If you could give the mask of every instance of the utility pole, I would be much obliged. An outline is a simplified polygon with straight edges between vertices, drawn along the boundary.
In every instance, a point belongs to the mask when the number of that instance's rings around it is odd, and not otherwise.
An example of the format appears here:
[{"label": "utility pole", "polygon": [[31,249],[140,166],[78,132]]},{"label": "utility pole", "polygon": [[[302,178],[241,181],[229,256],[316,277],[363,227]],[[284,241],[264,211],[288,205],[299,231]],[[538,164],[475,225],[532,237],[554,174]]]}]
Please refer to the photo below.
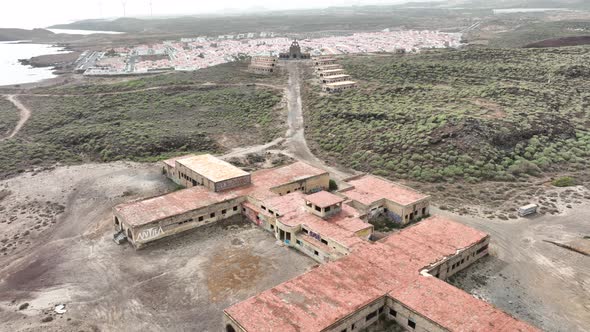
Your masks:
[{"label": "utility pole", "polygon": [[127,0],[121,0],[121,2],[123,9],[123,17],[126,17],[126,6]]}]

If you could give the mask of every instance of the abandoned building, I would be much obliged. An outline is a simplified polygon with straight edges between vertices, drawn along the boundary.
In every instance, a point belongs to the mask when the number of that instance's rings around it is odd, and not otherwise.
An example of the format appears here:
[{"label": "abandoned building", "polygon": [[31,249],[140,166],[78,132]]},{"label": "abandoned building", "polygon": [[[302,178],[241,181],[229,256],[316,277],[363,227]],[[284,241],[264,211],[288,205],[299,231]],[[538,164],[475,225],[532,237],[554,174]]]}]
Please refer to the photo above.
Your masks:
[{"label": "abandoned building", "polygon": [[320,72],[325,71],[337,69],[341,69],[344,67],[340,64],[335,63],[337,64],[324,65],[320,66],[316,66],[315,69],[316,72]]},{"label": "abandoned building", "polygon": [[323,92],[332,93],[336,93],[357,87],[357,83],[351,80],[351,76],[346,74],[346,73],[342,66],[336,63],[337,59],[328,55],[321,55],[323,56],[314,57],[313,60],[318,78]]},{"label": "abandoned building", "polygon": [[339,260],[327,263],[304,274],[227,308],[224,312],[225,332],[248,331],[327,331],[342,332],[361,331],[381,319],[392,320],[408,331],[474,331],[519,332],[540,331],[534,327],[443,281],[488,254],[489,235],[441,217],[431,217],[375,242],[363,241],[355,245],[352,252]]},{"label": "abandoned building", "polygon": [[335,93],[340,92],[357,87],[357,83],[353,81],[342,81],[340,82],[328,83],[323,85],[322,87],[322,91],[330,93]]},{"label": "abandoned building", "polygon": [[251,174],[213,156],[205,154],[183,156],[165,160],[161,171],[173,181],[187,189],[140,201],[117,205],[113,210],[115,228],[119,236],[124,235],[132,245],[139,248],[152,241],[236,215],[241,214],[262,228],[275,234],[278,239],[321,262],[333,260],[349,253],[352,246],[362,240],[368,240],[373,232],[373,227],[368,221],[378,217],[385,217],[401,225],[416,221],[429,215],[430,197],[409,188],[372,175],[365,175],[347,179],[347,188],[335,193],[324,192],[329,186],[329,176],[327,172],[301,162],[278,168],[257,171]]},{"label": "abandoned building", "polygon": [[321,58],[315,58],[313,61],[314,65],[319,67],[320,66],[333,65],[337,63],[337,59],[332,57],[325,57]]},{"label": "abandoned building", "polygon": [[277,58],[272,56],[252,56],[250,64],[248,68],[250,72],[258,74],[269,74],[274,72],[276,65]]},{"label": "abandoned building", "polygon": [[[187,188],[164,195],[118,205],[113,208],[116,242],[124,238],[138,249],[153,241],[235,216],[240,215],[273,235],[284,245],[304,253],[323,265],[302,275],[230,307],[224,311],[223,322],[225,332],[248,331],[359,331],[382,319],[394,320],[408,330],[425,331],[538,331],[532,327],[448,284],[444,280],[488,254],[489,235],[439,216],[430,217],[430,197],[403,185],[375,176],[366,174],[345,179],[343,189],[329,193],[329,172],[302,162],[248,173],[211,155],[187,155],[163,161],[162,171],[171,180]],[[372,241],[374,227],[369,221],[386,218],[400,225],[417,223],[377,241]]]},{"label": "abandoned building", "polygon": [[328,83],[332,83],[346,81],[350,81],[351,76],[347,74],[337,74],[339,75],[325,76],[321,78],[322,83],[326,84]]},{"label": "abandoned building", "polygon": [[302,53],[301,48],[297,40],[294,40],[291,45],[288,53],[280,53],[279,56],[280,59],[289,60],[293,60],[310,59],[311,57],[309,53]]},{"label": "abandoned building", "polygon": [[345,70],[341,68],[337,68],[339,69],[318,70],[316,71],[316,75],[321,78],[322,77],[326,77],[338,75],[345,74]]}]

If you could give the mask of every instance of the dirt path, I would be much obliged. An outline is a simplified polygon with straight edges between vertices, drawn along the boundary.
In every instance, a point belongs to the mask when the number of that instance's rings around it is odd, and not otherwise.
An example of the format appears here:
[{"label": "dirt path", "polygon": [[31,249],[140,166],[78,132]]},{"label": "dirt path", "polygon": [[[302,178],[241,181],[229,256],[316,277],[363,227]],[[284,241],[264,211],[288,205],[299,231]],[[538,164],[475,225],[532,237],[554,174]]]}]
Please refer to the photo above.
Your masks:
[{"label": "dirt path", "polygon": [[335,177],[339,179],[349,177],[355,173],[334,168],[327,165],[313,154],[308,147],[304,134],[304,125],[301,94],[301,79],[302,75],[301,70],[302,63],[294,61],[287,61],[285,65],[289,74],[289,84],[286,93],[288,101],[288,129],[286,135],[286,151],[283,152],[292,158],[304,161],[310,164],[327,170]]},{"label": "dirt path", "polygon": [[20,113],[20,118],[17,124],[14,129],[9,136],[4,138],[0,138],[0,142],[1,141],[12,138],[19,132],[29,119],[31,115],[31,111],[18,100],[17,95],[5,95],[5,97],[17,107]]}]

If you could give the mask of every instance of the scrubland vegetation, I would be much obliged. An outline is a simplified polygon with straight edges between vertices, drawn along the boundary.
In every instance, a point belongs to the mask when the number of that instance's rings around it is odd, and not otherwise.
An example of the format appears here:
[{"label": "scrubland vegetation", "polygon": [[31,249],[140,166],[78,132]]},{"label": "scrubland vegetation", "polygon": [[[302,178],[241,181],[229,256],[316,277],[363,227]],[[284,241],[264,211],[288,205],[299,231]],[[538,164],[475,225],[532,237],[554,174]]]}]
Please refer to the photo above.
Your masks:
[{"label": "scrubland vegetation", "polygon": [[0,139],[9,135],[12,131],[17,123],[19,119],[19,112],[16,108],[11,102],[4,98],[0,96]]},{"label": "scrubland vegetation", "polygon": [[552,172],[574,171],[588,168],[590,152],[590,64],[590,47],[555,49],[475,49],[456,51],[436,51],[410,56],[356,56],[342,61],[346,69],[360,84],[361,88],[334,95],[321,95],[319,87],[308,85],[305,90],[307,130],[306,134],[323,157],[337,160],[352,168],[391,177],[433,182],[465,179],[470,182],[485,180],[513,181]]},{"label": "scrubland vegetation", "polygon": [[219,152],[223,149],[218,142],[222,137],[238,137],[243,144],[264,142],[275,138],[280,132],[280,125],[276,125],[275,105],[281,101],[281,94],[270,89],[250,87],[194,87],[188,88],[173,87],[165,89],[137,92],[126,94],[75,96],[21,96],[22,101],[34,111],[34,115],[15,138],[0,143],[0,169],[3,176],[27,169],[32,165],[40,166],[58,162],[106,161],[123,160],[149,161],[163,158],[173,154],[204,151]]},{"label": "scrubland vegetation", "polygon": [[158,75],[135,78],[112,84],[97,84],[95,80],[68,86],[60,86],[36,89],[35,92],[42,94],[46,93],[57,94],[87,94],[108,93],[139,90],[162,86],[171,87],[179,87],[191,85],[197,85],[209,83],[220,84],[239,84],[244,82],[253,83],[280,84],[286,80],[286,74],[278,70],[270,76],[262,75],[254,75],[246,71],[249,61],[237,61],[192,71],[181,71]]}]

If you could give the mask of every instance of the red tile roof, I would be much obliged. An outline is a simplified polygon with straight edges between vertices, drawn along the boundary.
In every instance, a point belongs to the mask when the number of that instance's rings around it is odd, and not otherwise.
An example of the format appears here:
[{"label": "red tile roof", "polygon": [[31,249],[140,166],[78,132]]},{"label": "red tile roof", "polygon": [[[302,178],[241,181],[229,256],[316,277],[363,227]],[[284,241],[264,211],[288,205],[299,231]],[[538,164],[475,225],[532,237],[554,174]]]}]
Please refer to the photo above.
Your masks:
[{"label": "red tile roof", "polygon": [[412,310],[452,331],[494,332],[501,331],[523,332],[528,331],[538,331],[538,329],[516,319],[486,302],[478,299],[451,285],[435,277],[420,277],[402,290],[394,291],[388,294]]},{"label": "red tile roof", "polygon": [[[518,321],[493,306],[431,276],[423,276],[419,272],[422,267],[440,259],[448,252],[456,252],[484,239],[487,235],[441,217],[432,217],[390,236],[381,242],[371,243],[363,241],[355,247],[355,251],[340,260],[326,264],[228,308],[224,311],[248,331],[321,331],[363,307],[385,296],[390,296],[444,328],[455,331],[502,331],[511,326],[514,331],[539,331],[524,322]],[[436,238],[438,244],[429,248],[429,242]]]},{"label": "red tile roof", "polygon": [[305,201],[306,200],[316,206],[323,208],[341,203],[345,201],[345,199],[339,196],[333,194],[326,191],[322,191],[305,196]]},{"label": "red tile roof", "polygon": [[[198,186],[139,201],[124,203],[113,208],[130,225],[137,226],[146,224],[201,208],[227,200],[248,195],[261,199],[276,196],[269,188],[328,173],[303,162],[297,162],[286,166],[258,171],[252,174],[252,184],[232,190],[221,192],[213,192],[204,187]],[[172,163],[178,159],[186,158],[186,155],[165,160],[165,164]]]},{"label": "red tile roof", "polygon": [[370,205],[379,200],[384,198],[404,206],[412,204],[429,197],[421,193],[403,185],[396,183],[370,175],[366,175],[346,181],[346,182],[355,187],[342,193],[351,199],[359,202],[365,205]]},{"label": "red tile roof", "polygon": [[209,206],[213,204],[240,197],[240,193],[233,191],[216,193],[210,191],[204,187],[198,186],[139,201],[121,204],[113,208],[123,219],[128,224],[132,226],[139,226],[170,217]]},{"label": "red tile roof", "polygon": [[[305,195],[300,192],[294,192],[286,195],[273,197],[264,201],[265,206],[272,206],[280,213],[279,222],[290,227],[294,227],[303,225],[310,230],[336,242],[350,249],[355,245],[363,241],[351,231],[333,222],[328,221],[306,211],[304,200]],[[365,226],[365,228],[372,226],[361,221]],[[343,218],[347,217],[347,214],[344,214],[339,217]]]}]

